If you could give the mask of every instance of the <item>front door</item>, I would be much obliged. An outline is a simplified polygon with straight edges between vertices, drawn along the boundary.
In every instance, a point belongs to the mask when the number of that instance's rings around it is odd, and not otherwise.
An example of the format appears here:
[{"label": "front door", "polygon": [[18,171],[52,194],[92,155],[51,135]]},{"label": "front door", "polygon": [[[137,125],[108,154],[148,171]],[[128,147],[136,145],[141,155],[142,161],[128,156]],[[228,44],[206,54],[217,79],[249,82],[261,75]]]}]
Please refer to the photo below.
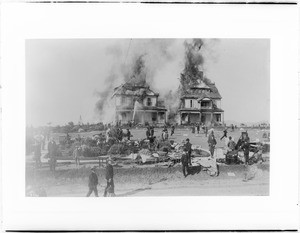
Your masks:
[{"label": "front door", "polygon": [[204,123],[205,125],[206,121],[206,116],[207,115],[203,114],[201,116],[201,123]]}]

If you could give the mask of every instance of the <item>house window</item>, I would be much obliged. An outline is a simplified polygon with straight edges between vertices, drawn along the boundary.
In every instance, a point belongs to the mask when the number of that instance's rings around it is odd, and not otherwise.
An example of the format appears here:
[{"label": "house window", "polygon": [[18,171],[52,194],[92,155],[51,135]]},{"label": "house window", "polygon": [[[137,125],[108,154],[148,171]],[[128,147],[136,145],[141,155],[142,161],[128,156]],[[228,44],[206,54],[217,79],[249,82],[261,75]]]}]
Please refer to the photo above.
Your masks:
[{"label": "house window", "polygon": [[208,108],[210,106],[210,102],[206,101],[202,101],[201,103],[201,107],[206,108]]},{"label": "house window", "polygon": [[126,103],[126,99],[123,95],[121,98],[121,104],[125,104]]},{"label": "house window", "polygon": [[152,106],[152,103],[151,98],[147,98],[147,106]]},{"label": "house window", "polygon": [[190,107],[193,108],[193,100],[190,100]]}]

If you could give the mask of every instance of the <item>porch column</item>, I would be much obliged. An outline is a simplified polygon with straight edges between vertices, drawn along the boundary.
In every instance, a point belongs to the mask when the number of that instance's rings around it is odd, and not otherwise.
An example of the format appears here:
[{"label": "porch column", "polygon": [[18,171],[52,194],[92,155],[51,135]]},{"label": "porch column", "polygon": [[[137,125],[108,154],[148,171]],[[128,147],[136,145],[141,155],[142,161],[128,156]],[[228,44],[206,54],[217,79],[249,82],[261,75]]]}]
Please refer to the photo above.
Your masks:
[{"label": "porch column", "polygon": [[201,112],[199,112],[199,124],[201,124]]},{"label": "porch column", "polygon": [[145,124],[145,111],[144,109],[142,116],[142,124]]},{"label": "porch column", "polygon": [[221,118],[223,119],[221,119],[223,126],[224,124],[224,113],[225,112],[221,113]]}]

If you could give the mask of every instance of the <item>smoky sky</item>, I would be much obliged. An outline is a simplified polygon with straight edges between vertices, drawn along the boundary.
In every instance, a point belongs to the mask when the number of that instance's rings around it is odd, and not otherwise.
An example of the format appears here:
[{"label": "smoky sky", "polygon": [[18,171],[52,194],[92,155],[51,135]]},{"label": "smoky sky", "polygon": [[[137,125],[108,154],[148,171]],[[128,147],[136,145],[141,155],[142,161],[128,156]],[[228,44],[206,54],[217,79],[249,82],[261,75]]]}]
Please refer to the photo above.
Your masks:
[{"label": "smoky sky", "polygon": [[[77,123],[81,114],[83,122],[99,122],[100,120],[97,104],[106,104],[100,99],[104,96],[110,96],[113,92],[113,88],[122,84],[132,73],[141,71],[153,89],[159,92],[161,98],[166,97],[170,103],[169,92],[178,89],[180,75],[184,70],[186,63],[186,43],[192,41],[192,39],[63,39],[51,39],[47,40],[26,40],[26,124],[35,126],[44,125],[48,122],[54,124],[65,124],[70,121]],[[270,86],[270,43],[268,39],[204,39],[195,42],[202,54],[195,54],[206,77],[216,84],[222,97],[222,107],[225,112],[225,121],[247,122],[268,121],[270,116],[269,106]],[[143,70],[139,70],[139,66],[134,65],[139,56],[143,57]]]}]

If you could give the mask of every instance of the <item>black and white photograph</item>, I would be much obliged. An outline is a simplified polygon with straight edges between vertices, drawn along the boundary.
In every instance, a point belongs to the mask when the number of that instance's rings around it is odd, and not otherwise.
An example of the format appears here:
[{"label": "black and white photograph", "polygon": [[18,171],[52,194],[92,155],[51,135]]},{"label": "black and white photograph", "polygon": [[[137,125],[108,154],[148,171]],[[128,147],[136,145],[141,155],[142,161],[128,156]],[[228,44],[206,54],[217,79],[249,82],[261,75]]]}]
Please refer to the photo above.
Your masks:
[{"label": "black and white photograph", "polygon": [[105,197],[148,196],[269,196],[270,126],[270,39],[203,39],[199,38],[177,39],[152,39],[56,39],[26,40],[26,196],[82,197],[87,196]]},{"label": "black and white photograph", "polygon": [[226,4],[174,3],[126,2],[60,3],[53,1],[47,3],[1,3],[0,66],[1,90],[0,147],[1,151],[0,196],[0,228],[10,232],[19,231],[83,231],[137,232],[158,231],[168,232],[181,231],[295,231],[299,226],[299,27],[299,10],[297,4],[274,4],[238,3]]}]

